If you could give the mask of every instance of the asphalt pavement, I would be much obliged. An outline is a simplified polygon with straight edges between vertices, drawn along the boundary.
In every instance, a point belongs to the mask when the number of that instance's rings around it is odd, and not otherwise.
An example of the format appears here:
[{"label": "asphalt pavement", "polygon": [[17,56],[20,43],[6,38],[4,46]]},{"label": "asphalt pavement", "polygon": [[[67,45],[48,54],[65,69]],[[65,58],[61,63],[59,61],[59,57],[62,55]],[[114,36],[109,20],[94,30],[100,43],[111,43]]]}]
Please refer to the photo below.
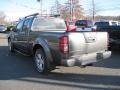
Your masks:
[{"label": "asphalt pavement", "polygon": [[0,90],[120,90],[120,50],[117,49],[113,50],[113,52],[111,58],[108,59],[94,64],[93,66],[89,66],[85,68],[75,67],[56,67],[58,68],[50,73],[51,74],[45,75],[41,75],[35,70],[34,66],[34,62],[32,57],[27,57],[17,53],[13,53],[13,54],[8,51],[7,40],[6,38],[1,38],[0,41]]}]

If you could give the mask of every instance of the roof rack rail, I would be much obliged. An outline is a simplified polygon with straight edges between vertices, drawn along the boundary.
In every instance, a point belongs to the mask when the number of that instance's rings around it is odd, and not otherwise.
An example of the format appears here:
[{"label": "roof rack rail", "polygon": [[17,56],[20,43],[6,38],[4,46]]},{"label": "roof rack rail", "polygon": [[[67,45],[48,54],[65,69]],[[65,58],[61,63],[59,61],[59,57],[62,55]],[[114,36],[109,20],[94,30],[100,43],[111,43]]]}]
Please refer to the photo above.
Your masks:
[{"label": "roof rack rail", "polygon": [[39,13],[35,13],[27,16],[24,17],[26,18],[31,16],[35,16],[40,14]]}]

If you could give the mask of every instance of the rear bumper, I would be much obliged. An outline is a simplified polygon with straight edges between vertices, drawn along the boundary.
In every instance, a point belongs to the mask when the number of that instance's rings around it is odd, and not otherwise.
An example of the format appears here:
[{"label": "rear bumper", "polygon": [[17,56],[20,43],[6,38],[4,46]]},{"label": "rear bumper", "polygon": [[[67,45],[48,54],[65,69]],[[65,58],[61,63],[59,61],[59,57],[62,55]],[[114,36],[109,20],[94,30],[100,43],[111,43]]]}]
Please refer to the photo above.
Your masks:
[{"label": "rear bumper", "polygon": [[64,66],[77,66],[90,64],[95,62],[109,58],[111,55],[111,51],[107,51],[98,53],[85,54],[81,56],[72,56],[71,59],[66,59],[68,60],[64,59],[66,60],[62,60],[61,64]]}]

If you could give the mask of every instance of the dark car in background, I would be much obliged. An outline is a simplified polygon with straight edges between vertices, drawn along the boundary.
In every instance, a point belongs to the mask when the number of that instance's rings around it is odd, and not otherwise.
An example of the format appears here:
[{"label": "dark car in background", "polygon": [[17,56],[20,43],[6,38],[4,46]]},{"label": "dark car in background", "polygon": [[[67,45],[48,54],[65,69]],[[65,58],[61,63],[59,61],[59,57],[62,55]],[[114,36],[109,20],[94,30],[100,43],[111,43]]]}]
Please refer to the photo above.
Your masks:
[{"label": "dark car in background", "polygon": [[0,32],[6,32],[7,28],[5,25],[0,25]]},{"label": "dark car in background", "polygon": [[96,22],[95,22],[94,26],[118,26],[118,21],[98,21]]},{"label": "dark car in background", "polygon": [[115,47],[118,46],[120,47],[120,26],[116,24],[118,23],[114,21],[98,21],[100,22],[95,22],[94,27],[93,26],[94,31],[99,32],[108,32],[109,36],[109,48],[111,51],[111,48],[115,46]]}]

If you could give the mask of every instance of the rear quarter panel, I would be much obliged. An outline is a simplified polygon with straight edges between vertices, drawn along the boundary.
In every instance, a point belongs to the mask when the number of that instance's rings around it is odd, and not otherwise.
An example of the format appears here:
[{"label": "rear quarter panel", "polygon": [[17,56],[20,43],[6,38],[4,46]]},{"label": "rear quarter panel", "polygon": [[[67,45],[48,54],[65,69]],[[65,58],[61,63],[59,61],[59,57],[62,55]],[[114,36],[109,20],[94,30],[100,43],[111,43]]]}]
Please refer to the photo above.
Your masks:
[{"label": "rear quarter panel", "polygon": [[69,33],[69,54],[70,56],[79,55],[79,56],[85,54],[93,53],[107,50],[108,40],[107,36],[107,32],[76,32],[72,33]]}]

